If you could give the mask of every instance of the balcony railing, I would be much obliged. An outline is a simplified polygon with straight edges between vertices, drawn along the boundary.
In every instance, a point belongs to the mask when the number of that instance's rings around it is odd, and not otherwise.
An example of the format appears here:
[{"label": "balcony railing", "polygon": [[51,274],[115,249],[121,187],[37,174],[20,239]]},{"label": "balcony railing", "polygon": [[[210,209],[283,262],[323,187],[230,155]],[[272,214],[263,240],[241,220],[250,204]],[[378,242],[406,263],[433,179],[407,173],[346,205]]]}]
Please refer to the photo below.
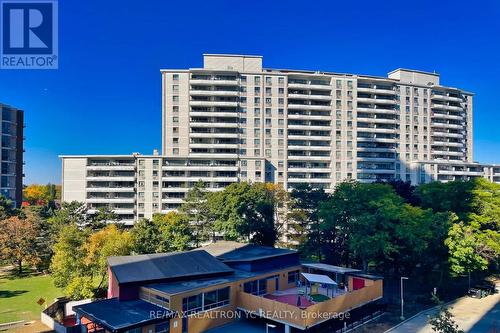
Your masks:
[{"label": "balcony railing", "polygon": [[382,280],[375,280],[372,284],[360,289],[338,296],[326,301],[314,304],[304,309],[291,305],[240,291],[238,294],[238,308],[253,314],[273,320],[286,323],[294,327],[301,329],[307,329],[336,316],[342,313],[382,298],[383,292],[383,284]]}]

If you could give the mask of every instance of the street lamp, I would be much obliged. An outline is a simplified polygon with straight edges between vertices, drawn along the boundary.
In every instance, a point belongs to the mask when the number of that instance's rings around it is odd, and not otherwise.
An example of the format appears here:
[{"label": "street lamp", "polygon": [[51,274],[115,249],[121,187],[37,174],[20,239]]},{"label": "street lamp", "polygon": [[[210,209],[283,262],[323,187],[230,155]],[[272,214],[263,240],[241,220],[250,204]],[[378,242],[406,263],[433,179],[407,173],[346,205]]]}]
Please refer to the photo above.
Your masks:
[{"label": "street lamp", "polygon": [[403,280],[408,280],[408,277],[404,277],[402,276],[400,281],[401,285],[401,315],[400,319],[402,320],[406,319],[404,317],[404,306],[403,289]]},{"label": "street lamp", "polygon": [[269,333],[269,328],[273,328],[272,329],[276,328],[276,325],[272,324],[266,323],[266,333]]}]

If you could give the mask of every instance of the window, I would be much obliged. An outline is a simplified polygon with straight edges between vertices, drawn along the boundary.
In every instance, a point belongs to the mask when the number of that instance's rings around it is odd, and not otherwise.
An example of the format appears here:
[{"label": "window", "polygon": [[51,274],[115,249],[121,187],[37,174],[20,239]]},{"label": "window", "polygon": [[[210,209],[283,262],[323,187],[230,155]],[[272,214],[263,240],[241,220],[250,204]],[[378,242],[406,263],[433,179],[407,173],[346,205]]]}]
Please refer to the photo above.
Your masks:
[{"label": "window", "polygon": [[173,122],[174,123],[179,123],[179,117],[174,117],[172,118]]},{"label": "window", "polygon": [[168,333],[169,331],[170,323],[168,320],[168,322],[155,325],[155,333]]},{"label": "window", "polygon": [[179,102],[179,96],[172,96],[172,101],[175,102]]},{"label": "window", "polygon": [[271,85],[272,83],[272,78],[271,77],[267,77],[265,78],[266,82],[266,85]]},{"label": "window", "polygon": [[295,270],[295,271],[288,272],[288,284],[296,283],[299,279],[300,272],[299,270]]},{"label": "window", "polygon": [[173,81],[178,81],[179,79],[179,74],[173,74],[172,79],[173,77]]},{"label": "window", "polygon": [[284,78],[283,77],[279,77],[278,79],[278,83],[280,84],[284,84]]},{"label": "window", "polygon": [[261,77],[258,76],[254,77],[254,81],[255,85],[259,85],[260,83],[260,78]]},{"label": "window", "polygon": [[172,86],[173,92],[178,92],[179,90],[179,85],[174,85]]},{"label": "window", "polygon": [[174,113],[178,113],[179,111],[179,106],[173,106],[173,111]]}]

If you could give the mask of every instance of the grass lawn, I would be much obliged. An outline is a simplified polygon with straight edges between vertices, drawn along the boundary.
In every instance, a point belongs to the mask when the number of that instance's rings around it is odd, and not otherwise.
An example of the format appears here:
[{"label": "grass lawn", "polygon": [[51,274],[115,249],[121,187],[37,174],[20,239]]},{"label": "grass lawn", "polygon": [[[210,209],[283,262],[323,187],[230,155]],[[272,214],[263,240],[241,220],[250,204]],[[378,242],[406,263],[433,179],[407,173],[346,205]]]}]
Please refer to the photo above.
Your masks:
[{"label": "grass lawn", "polygon": [[[20,320],[32,320],[40,318],[40,313],[48,304],[52,303],[55,297],[62,296],[62,292],[53,285],[53,281],[50,275],[28,275],[23,277],[7,274],[0,277],[0,323],[3,323]],[[47,301],[41,306],[36,303],[41,297]]]}]

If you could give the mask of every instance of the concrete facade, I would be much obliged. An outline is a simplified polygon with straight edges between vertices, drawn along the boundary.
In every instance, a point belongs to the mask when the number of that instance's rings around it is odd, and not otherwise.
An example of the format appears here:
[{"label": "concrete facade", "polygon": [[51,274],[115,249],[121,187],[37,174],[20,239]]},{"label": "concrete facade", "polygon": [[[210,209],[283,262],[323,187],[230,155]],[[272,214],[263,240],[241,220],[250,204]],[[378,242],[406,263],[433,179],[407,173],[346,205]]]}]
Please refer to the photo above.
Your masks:
[{"label": "concrete facade", "polygon": [[20,206],[22,202],[23,175],[24,133],[24,111],[18,109],[4,104],[0,104],[1,134],[1,168],[0,193],[7,198],[11,200],[16,207]]},{"label": "concrete facade", "polygon": [[473,94],[460,89],[441,85],[439,74],[398,68],[385,77],[312,71],[264,69],[261,56],[204,54],[204,68],[162,70],[162,153],[150,155],[102,156],[63,156],[63,201],[85,201],[91,210],[106,207],[113,209],[129,224],[143,217],[150,218],[155,212],[166,212],[178,208],[188,190],[199,180],[203,180],[211,191],[219,190],[232,183],[241,181],[277,183],[289,190],[304,183],[332,192],[337,183],[351,178],[363,182],[398,179],[418,184],[435,180],[444,181],[482,177],[500,183],[500,166],[473,163]]}]

